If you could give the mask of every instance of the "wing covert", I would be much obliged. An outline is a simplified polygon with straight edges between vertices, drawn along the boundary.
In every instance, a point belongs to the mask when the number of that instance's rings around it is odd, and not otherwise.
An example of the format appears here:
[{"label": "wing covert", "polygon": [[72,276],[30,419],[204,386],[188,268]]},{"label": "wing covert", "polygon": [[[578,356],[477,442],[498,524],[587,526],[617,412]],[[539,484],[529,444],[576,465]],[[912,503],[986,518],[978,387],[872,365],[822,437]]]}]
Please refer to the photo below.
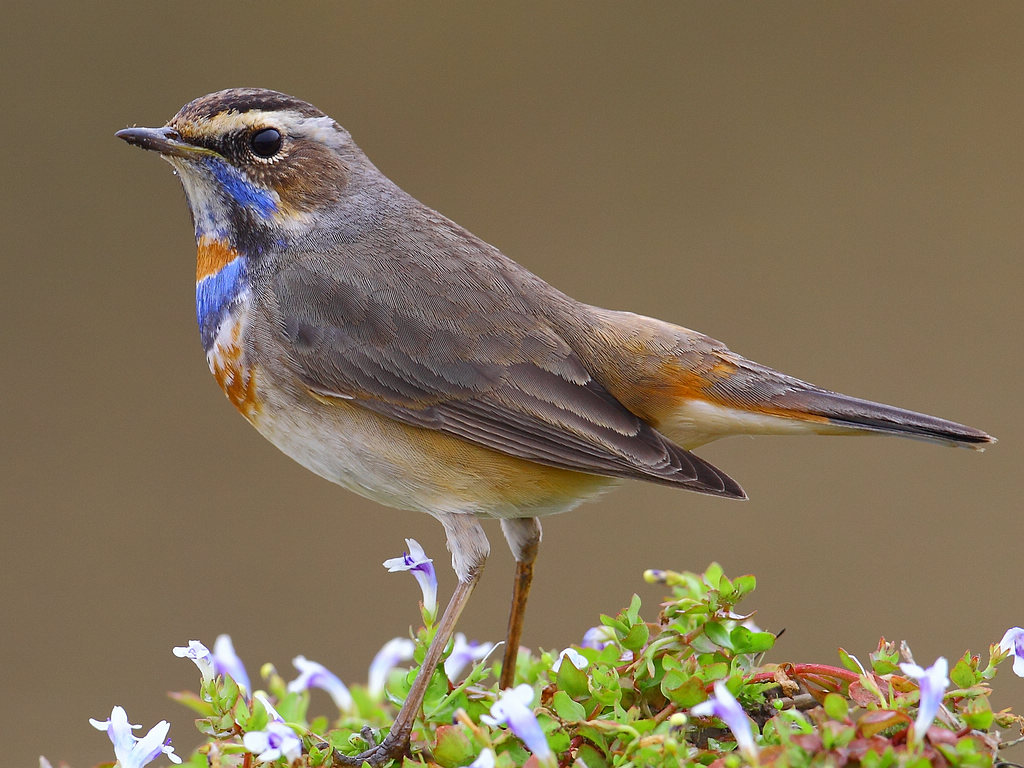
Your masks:
[{"label": "wing covert", "polygon": [[271,284],[278,325],[289,350],[289,363],[308,389],[321,397],[339,397],[406,424],[449,433],[500,452],[560,468],[615,477],[634,477],[719,495],[745,497],[738,485],[714,467],[673,443],[628,410],[591,375],[573,350],[537,316],[517,316],[523,309],[498,300],[508,292],[473,289],[474,302],[466,303],[455,283],[452,292],[431,291],[428,282],[414,305],[400,305],[397,292],[359,275],[325,270],[318,264],[298,260],[275,275]]}]

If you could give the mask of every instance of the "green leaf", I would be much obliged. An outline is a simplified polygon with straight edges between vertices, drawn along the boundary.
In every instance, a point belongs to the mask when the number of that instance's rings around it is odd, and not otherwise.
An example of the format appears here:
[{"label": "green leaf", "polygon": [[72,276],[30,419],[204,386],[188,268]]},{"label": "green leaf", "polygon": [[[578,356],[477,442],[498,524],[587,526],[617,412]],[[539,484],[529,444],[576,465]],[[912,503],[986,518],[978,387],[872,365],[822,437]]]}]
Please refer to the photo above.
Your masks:
[{"label": "green leaf", "polygon": [[691,677],[681,681],[674,672],[671,679],[667,675],[661,686],[662,693],[680,708],[689,708],[707,699],[707,695],[703,681],[697,677]]},{"label": "green leaf", "polygon": [[214,712],[212,705],[202,699],[196,694],[190,691],[184,691],[180,692],[171,692],[167,695],[172,699],[205,717],[213,716]]},{"label": "green leaf", "polygon": [[838,651],[841,664],[848,670],[862,675],[863,672],[860,666],[853,658],[850,654],[840,647]]},{"label": "green leaf", "polygon": [[628,633],[629,628],[622,620],[601,614],[600,619],[603,625],[611,627],[620,634],[624,635]]},{"label": "green leaf", "polygon": [[873,710],[863,714],[857,721],[857,732],[864,737],[869,738],[888,729],[903,725],[909,725],[912,721],[905,712],[889,710]]},{"label": "green leaf", "polygon": [[722,568],[718,563],[714,562],[709,565],[703,576],[704,582],[712,589],[718,589],[722,577],[724,572]]},{"label": "green leaf", "polygon": [[980,697],[970,701],[964,709],[960,713],[964,720],[970,727],[978,730],[985,731],[991,726],[994,719],[994,715],[991,709],[991,705],[987,697]]},{"label": "green leaf", "polygon": [[286,694],[283,698],[278,701],[277,710],[286,722],[301,723],[306,722],[306,714],[309,704],[309,697],[308,692],[294,692]]},{"label": "green leaf", "polygon": [[757,654],[768,650],[774,646],[775,636],[769,632],[755,632],[744,626],[736,626],[730,634],[731,647],[736,654]]},{"label": "green leaf", "polygon": [[565,721],[578,722],[586,719],[586,712],[583,706],[569,696],[567,692],[563,690],[559,690],[554,695],[552,701],[552,706],[558,717]]},{"label": "green leaf", "polygon": [[618,665],[621,653],[621,649],[615,642],[600,651],[594,660],[595,663],[610,665]]},{"label": "green leaf", "polygon": [[618,703],[622,695],[620,683],[617,672],[613,668],[594,665],[591,672],[591,691],[594,698],[599,702],[606,705]]},{"label": "green leaf", "polygon": [[824,702],[824,708],[827,715],[834,720],[845,721],[849,713],[847,699],[838,693],[832,692],[827,695]]},{"label": "green leaf", "polygon": [[701,679],[707,682],[713,682],[717,680],[724,679],[728,677],[730,673],[729,663],[721,662],[704,665],[700,672]]},{"label": "green leaf", "polygon": [[557,687],[575,699],[583,699],[589,696],[590,691],[586,672],[577,668],[573,663],[563,661],[557,673],[556,680]]},{"label": "green leaf", "polygon": [[[206,755],[198,752],[195,752],[189,759],[181,764],[179,768],[209,768],[209,763]],[[98,768],[102,768],[102,766],[113,766],[115,763],[107,763],[96,767]]]},{"label": "green leaf", "polygon": [[873,659],[872,666],[873,671],[879,675],[891,674],[899,671],[898,665],[892,661],[883,658]]},{"label": "green leaf", "polygon": [[649,629],[647,625],[643,623],[638,623],[633,626],[628,634],[621,641],[622,646],[628,650],[637,651],[644,647],[649,637]]},{"label": "green leaf", "polygon": [[744,575],[733,579],[733,588],[740,596],[744,596],[752,592],[756,589],[756,578],[752,575]]},{"label": "green leaf", "polygon": [[950,672],[949,676],[952,682],[960,689],[968,688],[979,682],[979,676],[974,668],[973,669],[966,656],[958,661]]},{"label": "green leaf", "polygon": [[732,645],[729,631],[725,627],[718,623],[713,621],[708,621],[703,627],[705,635],[713,642],[717,645],[728,650],[732,650]]},{"label": "green leaf", "polygon": [[626,617],[630,624],[635,624],[639,618],[639,611],[641,607],[641,599],[638,594],[634,593],[631,599],[630,605],[626,612]]},{"label": "green leaf", "polygon": [[733,587],[732,582],[723,574],[719,580],[718,589],[721,595],[729,596],[732,597]]},{"label": "green leaf", "polygon": [[608,764],[603,754],[591,743],[585,742],[577,752],[577,760],[589,768],[608,768]]},{"label": "green leaf", "polygon": [[254,699],[251,714],[245,727],[247,731],[263,730],[269,721],[269,715],[263,703],[258,699]]},{"label": "green leaf", "polygon": [[434,760],[444,768],[453,768],[466,765],[475,757],[475,748],[463,725],[439,725],[436,730],[433,752]]},{"label": "green leaf", "polygon": [[423,711],[432,715],[436,715],[436,710],[440,709],[443,702],[449,693],[447,676],[444,674],[443,667],[439,666],[431,677],[424,695],[423,707]]}]

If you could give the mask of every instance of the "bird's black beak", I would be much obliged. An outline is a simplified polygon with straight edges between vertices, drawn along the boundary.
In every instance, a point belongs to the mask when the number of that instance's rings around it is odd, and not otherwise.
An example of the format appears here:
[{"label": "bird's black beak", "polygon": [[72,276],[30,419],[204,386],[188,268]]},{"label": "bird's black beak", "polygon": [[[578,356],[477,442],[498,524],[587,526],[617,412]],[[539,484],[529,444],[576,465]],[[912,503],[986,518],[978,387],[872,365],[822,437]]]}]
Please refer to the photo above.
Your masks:
[{"label": "bird's black beak", "polygon": [[177,131],[168,126],[158,128],[128,128],[118,131],[114,135],[130,144],[148,150],[156,151],[165,156],[192,157],[198,154],[213,154],[211,150],[185,142]]}]

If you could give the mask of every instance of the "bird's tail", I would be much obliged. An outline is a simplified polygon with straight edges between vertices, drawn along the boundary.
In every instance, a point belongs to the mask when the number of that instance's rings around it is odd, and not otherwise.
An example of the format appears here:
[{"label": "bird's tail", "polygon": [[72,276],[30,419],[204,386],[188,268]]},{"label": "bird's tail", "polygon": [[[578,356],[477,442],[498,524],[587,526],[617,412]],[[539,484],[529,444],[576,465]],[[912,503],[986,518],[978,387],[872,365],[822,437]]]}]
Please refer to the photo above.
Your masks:
[{"label": "bird's tail", "polygon": [[685,447],[691,448],[719,437],[738,434],[851,434],[882,433],[981,450],[996,440],[989,434],[965,425],[920,413],[829,391],[779,372],[721,349],[717,364],[699,374],[690,373],[682,380],[675,408],[662,427],[667,434]]},{"label": "bird's tail", "polygon": [[889,434],[979,450],[996,441],[992,436],[980,430],[958,423],[924,414],[812,387],[794,390],[772,398],[772,408],[787,411],[792,418],[826,419],[829,424],[842,429]]}]

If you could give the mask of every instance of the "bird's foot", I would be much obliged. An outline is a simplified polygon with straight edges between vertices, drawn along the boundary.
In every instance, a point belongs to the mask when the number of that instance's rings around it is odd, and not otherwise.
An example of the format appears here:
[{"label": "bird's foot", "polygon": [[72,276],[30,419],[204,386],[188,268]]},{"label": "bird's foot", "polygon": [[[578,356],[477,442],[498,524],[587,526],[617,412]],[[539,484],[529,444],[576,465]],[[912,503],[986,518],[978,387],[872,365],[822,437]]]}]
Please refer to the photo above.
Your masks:
[{"label": "bird's foot", "polygon": [[333,760],[332,765],[336,768],[340,766],[363,766],[368,764],[374,768],[399,759],[406,754],[409,744],[409,734],[399,734],[391,731],[379,744],[375,744],[374,730],[366,726],[359,732],[362,738],[370,747],[365,751],[355,755],[343,755],[336,748],[333,752]]}]

